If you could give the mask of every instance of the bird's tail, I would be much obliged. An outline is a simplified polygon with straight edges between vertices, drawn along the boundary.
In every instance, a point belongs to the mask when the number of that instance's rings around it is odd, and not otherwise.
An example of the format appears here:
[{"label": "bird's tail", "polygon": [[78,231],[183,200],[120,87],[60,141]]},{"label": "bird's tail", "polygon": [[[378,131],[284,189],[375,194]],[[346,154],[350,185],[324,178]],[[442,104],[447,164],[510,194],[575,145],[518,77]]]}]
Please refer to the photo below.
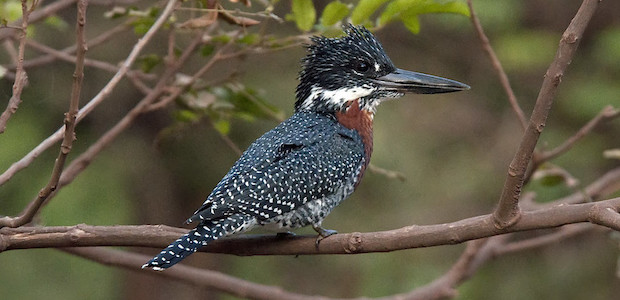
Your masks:
[{"label": "bird's tail", "polygon": [[242,231],[250,225],[247,218],[238,215],[234,215],[225,219],[212,222],[204,222],[192,230],[175,241],[157,255],[142,266],[142,268],[152,268],[153,270],[162,271],[174,265],[195,252],[200,248],[214,240]]}]

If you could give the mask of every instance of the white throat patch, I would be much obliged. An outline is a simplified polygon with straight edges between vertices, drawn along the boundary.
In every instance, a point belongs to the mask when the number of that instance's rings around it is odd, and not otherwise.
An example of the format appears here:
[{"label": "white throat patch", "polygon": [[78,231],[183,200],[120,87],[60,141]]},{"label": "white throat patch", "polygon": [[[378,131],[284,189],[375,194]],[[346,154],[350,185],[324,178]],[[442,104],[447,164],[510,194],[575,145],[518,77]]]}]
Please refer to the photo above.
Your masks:
[{"label": "white throat patch", "polygon": [[369,95],[375,91],[375,88],[369,85],[365,85],[361,87],[349,88],[342,88],[335,90],[327,90],[319,87],[316,85],[312,87],[310,94],[302,103],[301,108],[308,108],[312,107],[314,101],[321,101],[317,98],[321,98],[328,102],[331,105],[338,107],[345,105],[349,101],[361,98]]}]

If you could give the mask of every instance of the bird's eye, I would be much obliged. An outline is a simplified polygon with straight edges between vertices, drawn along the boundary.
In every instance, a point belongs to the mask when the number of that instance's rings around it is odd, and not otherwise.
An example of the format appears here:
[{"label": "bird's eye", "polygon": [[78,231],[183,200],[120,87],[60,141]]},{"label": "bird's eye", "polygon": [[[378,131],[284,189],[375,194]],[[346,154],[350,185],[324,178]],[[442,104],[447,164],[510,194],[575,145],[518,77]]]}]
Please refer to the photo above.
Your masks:
[{"label": "bird's eye", "polygon": [[355,70],[363,73],[368,71],[370,67],[369,63],[365,61],[357,61],[354,66]]}]

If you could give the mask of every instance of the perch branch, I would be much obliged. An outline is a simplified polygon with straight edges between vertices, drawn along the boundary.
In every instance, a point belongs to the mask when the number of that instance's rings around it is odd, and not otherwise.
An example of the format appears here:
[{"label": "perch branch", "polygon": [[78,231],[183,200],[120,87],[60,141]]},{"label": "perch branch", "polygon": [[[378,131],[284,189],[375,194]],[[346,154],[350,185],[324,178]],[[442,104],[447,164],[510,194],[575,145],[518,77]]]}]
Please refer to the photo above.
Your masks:
[{"label": "perch branch", "polygon": [[[620,209],[620,197],[598,202],[557,206],[531,211],[524,211],[520,221],[513,226],[503,229],[496,228],[491,215],[482,215],[450,223],[430,225],[413,225],[394,230],[364,233],[343,233],[331,236],[321,241],[320,247],[315,247],[316,236],[299,236],[284,238],[268,235],[247,235],[218,240],[201,249],[204,252],[232,254],[241,256],[262,255],[304,255],[327,254],[351,254],[377,252],[389,252],[398,250],[454,244],[514,232],[553,228],[569,224],[588,222],[609,226],[610,222],[602,223],[601,208]],[[75,226],[4,228],[0,230],[0,251],[17,249],[98,246],[129,246],[163,248],[188,230],[158,225],[120,226],[99,226],[77,225]]]}]

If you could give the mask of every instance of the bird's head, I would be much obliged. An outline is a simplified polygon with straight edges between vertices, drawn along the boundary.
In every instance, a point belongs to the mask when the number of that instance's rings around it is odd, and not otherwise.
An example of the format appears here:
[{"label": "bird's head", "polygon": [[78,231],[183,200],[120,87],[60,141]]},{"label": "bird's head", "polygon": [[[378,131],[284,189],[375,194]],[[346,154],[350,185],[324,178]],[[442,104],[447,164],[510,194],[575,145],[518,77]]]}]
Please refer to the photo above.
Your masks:
[{"label": "bird's head", "polygon": [[362,26],[344,25],[345,36],[338,38],[312,37],[312,44],[308,46],[308,54],[302,61],[303,66],[299,76],[300,82],[296,90],[296,98],[295,111],[313,111],[333,113],[345,110],[351,101],[358,100],[361,108],[374,113],[376,107],[382,99],[402,97],[404,93],[430,94],[453,92],[469,89],[469,86],[456,81],[430,75],[408,71],[396,68],[384,51],[382,46],[372,33]]}]

